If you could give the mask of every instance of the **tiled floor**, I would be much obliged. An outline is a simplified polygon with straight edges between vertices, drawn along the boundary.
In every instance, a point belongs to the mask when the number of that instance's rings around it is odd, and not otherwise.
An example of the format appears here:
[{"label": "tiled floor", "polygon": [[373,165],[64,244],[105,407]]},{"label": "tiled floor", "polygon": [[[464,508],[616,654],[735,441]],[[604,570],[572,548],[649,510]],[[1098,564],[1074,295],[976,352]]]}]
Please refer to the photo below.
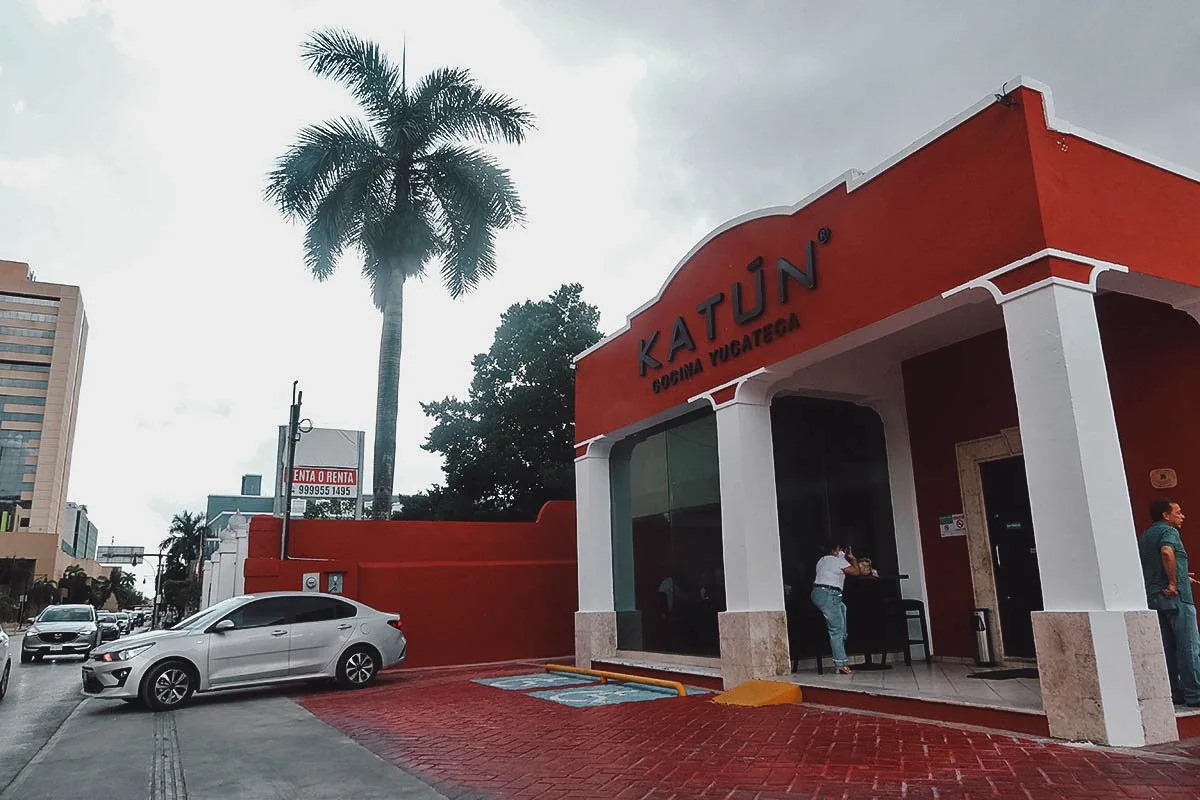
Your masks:
[{"label": "tiled floor", "polygon": [[590,798],[769,799],[774,798],[973,798],[1037,800],[1106,800],[1190,798],[1200,797],[1200,745],[1176,744],[1160,753],[1068,746],[1040,739],[967,730],[801,704],[750,709],[714,704],[710,694],[591,708],[573,708],[476,683],[472,680],[530,673],[538,666],[524,663],[509,670],[385,673],[376,687],[358,692],[321,692],[299,698],[305,708],[387,760],[429,782],[449,798]]},{"label": "tiled floor", "polygon": [[851,676],[840,675],[827,668],[824,675],[818,675],[815,669],[798,672],[791,676],[791,680],[802,685],[867,692],[879,694],[1018,711],[1041,712],[1042,704],[1039,680],[1019,678],[1001,680],[970,678],[968,674],[990,671],[986,668],[950,662],[935,662],[931,664],[915,661],[910,668],[901,661],[888,670],[857,671]]}]

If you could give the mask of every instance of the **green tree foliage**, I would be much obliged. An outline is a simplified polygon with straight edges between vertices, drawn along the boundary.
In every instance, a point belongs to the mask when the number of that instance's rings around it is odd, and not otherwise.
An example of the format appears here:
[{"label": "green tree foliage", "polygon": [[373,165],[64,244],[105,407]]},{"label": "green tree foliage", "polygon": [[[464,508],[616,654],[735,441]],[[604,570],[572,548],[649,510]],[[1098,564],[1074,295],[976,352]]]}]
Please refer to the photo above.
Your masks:
[{"label": "green tree foliage", "polygon": [[208,534],[203,514],[184,510],[173,516],[167,535],[160,545],[165,555],[162,576],[161,590],[165,606],[173,607],[180,616],[193,607],[199,601],[199,585],[196,566],[198,562],[202,539]]},{"label": "green tree foliage", "polygon": [[334,499],[310,501],[305,505],[304,519],[334,519],[341,520],[354,519],[356,500]]},{"label": "green tree foliage", "polygon": [[407,279],[422,276],[431,262],[439,262],[442,282],[453,298],[471,291],[496,272],[494,233],[521,222],[524,211],[508,172],[476,144],[497,142],[522,143],[535,118],[506,95],[483,90],[466,69],[440,68],[409,85],[403,63],[396,65],[375,44],[343,31],[326,30],[313,33],[302,47],[302,58],[314,74],[340,83],[354,96],[365,118],[345,117],[304,128],[270,174],[265,195],[288,219],[306,223],[305,258],[307,267],[319,281],[331,277],[344,251],[357,250],[383,320],[379,356],[373,478],[374,514],[385,518],[390,514],[393,485],[404,288]]},{"label": "green tree foliage", "polygon": [[583,301],[581,285],[568,283],[544,300],[513,305],[503,314],[490,349],[472,359],[475,373],[466,401],[451,397],[421,405],[426,413],[437,421],[422,448],[442,455],[447,485],[402,499],[403,510],[396,516],[411,519],[533,519],[546,500],[574,499],[574,356],[600,340],[598,308]]},{"label": "green tree foliage", "polygon": [[62,602],[76,604],[91,603],[92,599],[91,585],[91,579],[82,568],[76,565],[67,567],[58,583],[58,587],[60,591]]}]

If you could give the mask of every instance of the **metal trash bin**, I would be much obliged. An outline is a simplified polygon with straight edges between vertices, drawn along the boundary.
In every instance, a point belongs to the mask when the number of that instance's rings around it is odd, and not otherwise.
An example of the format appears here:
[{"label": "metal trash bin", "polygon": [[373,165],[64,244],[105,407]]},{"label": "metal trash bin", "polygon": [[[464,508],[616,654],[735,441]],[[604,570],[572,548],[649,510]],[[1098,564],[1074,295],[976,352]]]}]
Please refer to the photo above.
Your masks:
[{"label": "metal trash bin", "polygon": [[996,665],[991,640],[991,610],[984,608],[974,608],[971,612],[971,626],[974,633],[977,666],[992,666]]}]

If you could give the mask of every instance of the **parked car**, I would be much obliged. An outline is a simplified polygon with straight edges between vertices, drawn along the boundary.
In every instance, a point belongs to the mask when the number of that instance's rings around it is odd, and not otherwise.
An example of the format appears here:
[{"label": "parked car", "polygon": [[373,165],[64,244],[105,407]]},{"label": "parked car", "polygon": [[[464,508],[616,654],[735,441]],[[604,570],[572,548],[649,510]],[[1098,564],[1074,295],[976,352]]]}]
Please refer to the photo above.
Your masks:
[{"label": "parked car", "polygon": [[85,604],[75,605],[50,605],[34,620],[22,639],[21,662],[28,663],[48,656],[71,655],[82,655],[86,658],[93,650],[102,644],[101,633],[94,607]]},{"label": "parked car", "polygon": [[343,688],[362,688],[374,682],[380,670],[404,661],[408,650],[400,615],[380,611],[344,597],[316,593],[280,592],[233,597],[176,623],[172,628],[138,634],[99,648],[83,666],[83,692],[87,695],[142,703],[153,710],[173,709],[187,702],[194,693],[315,679],[332,679]]},{"label": "parked car", "polygon": [[121,634],[119,627],[117,616],[111,612],[103,611],[97,611],[97,621],[101,629],[101,635],[102,641],[114,641],[119,639]]},{"label": "parked car", "polygon": [[10,638],[1,626],[0,628],[0,701],[6,695],[11,672]]},{"label": "parked car", "polygon": [[132,624],[131,618],[128,612],[118,611],[115,616],[121,635],[129,634]]}]

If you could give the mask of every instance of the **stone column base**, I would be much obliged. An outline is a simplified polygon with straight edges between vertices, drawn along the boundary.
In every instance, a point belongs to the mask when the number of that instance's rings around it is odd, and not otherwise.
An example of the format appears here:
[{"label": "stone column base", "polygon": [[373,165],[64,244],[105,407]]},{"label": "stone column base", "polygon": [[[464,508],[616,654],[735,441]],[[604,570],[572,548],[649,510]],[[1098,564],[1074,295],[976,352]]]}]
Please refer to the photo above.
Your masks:
[{"label": "stone column base", "polygon": [[575,660],[577,666],[590,669],[593,661],[615,656],[617,641],[617,616],[615,612],[589,612],[577,611],[574,618],[575,624]]},{"label": "stone column base", "polygon": [[724,689],[730,689],[750,679],[790,675],[791,664],[785,611],[747,611],[743,612],[720,612],[718,616],[722,678]]},{"label": "stone column base", "polygon": [[1032,621],[1043,702],[1051,736],[1062,739],[1090,741],[1105,745],[1137,747],[1179,740],[1156,611],[1033,612]]}]

